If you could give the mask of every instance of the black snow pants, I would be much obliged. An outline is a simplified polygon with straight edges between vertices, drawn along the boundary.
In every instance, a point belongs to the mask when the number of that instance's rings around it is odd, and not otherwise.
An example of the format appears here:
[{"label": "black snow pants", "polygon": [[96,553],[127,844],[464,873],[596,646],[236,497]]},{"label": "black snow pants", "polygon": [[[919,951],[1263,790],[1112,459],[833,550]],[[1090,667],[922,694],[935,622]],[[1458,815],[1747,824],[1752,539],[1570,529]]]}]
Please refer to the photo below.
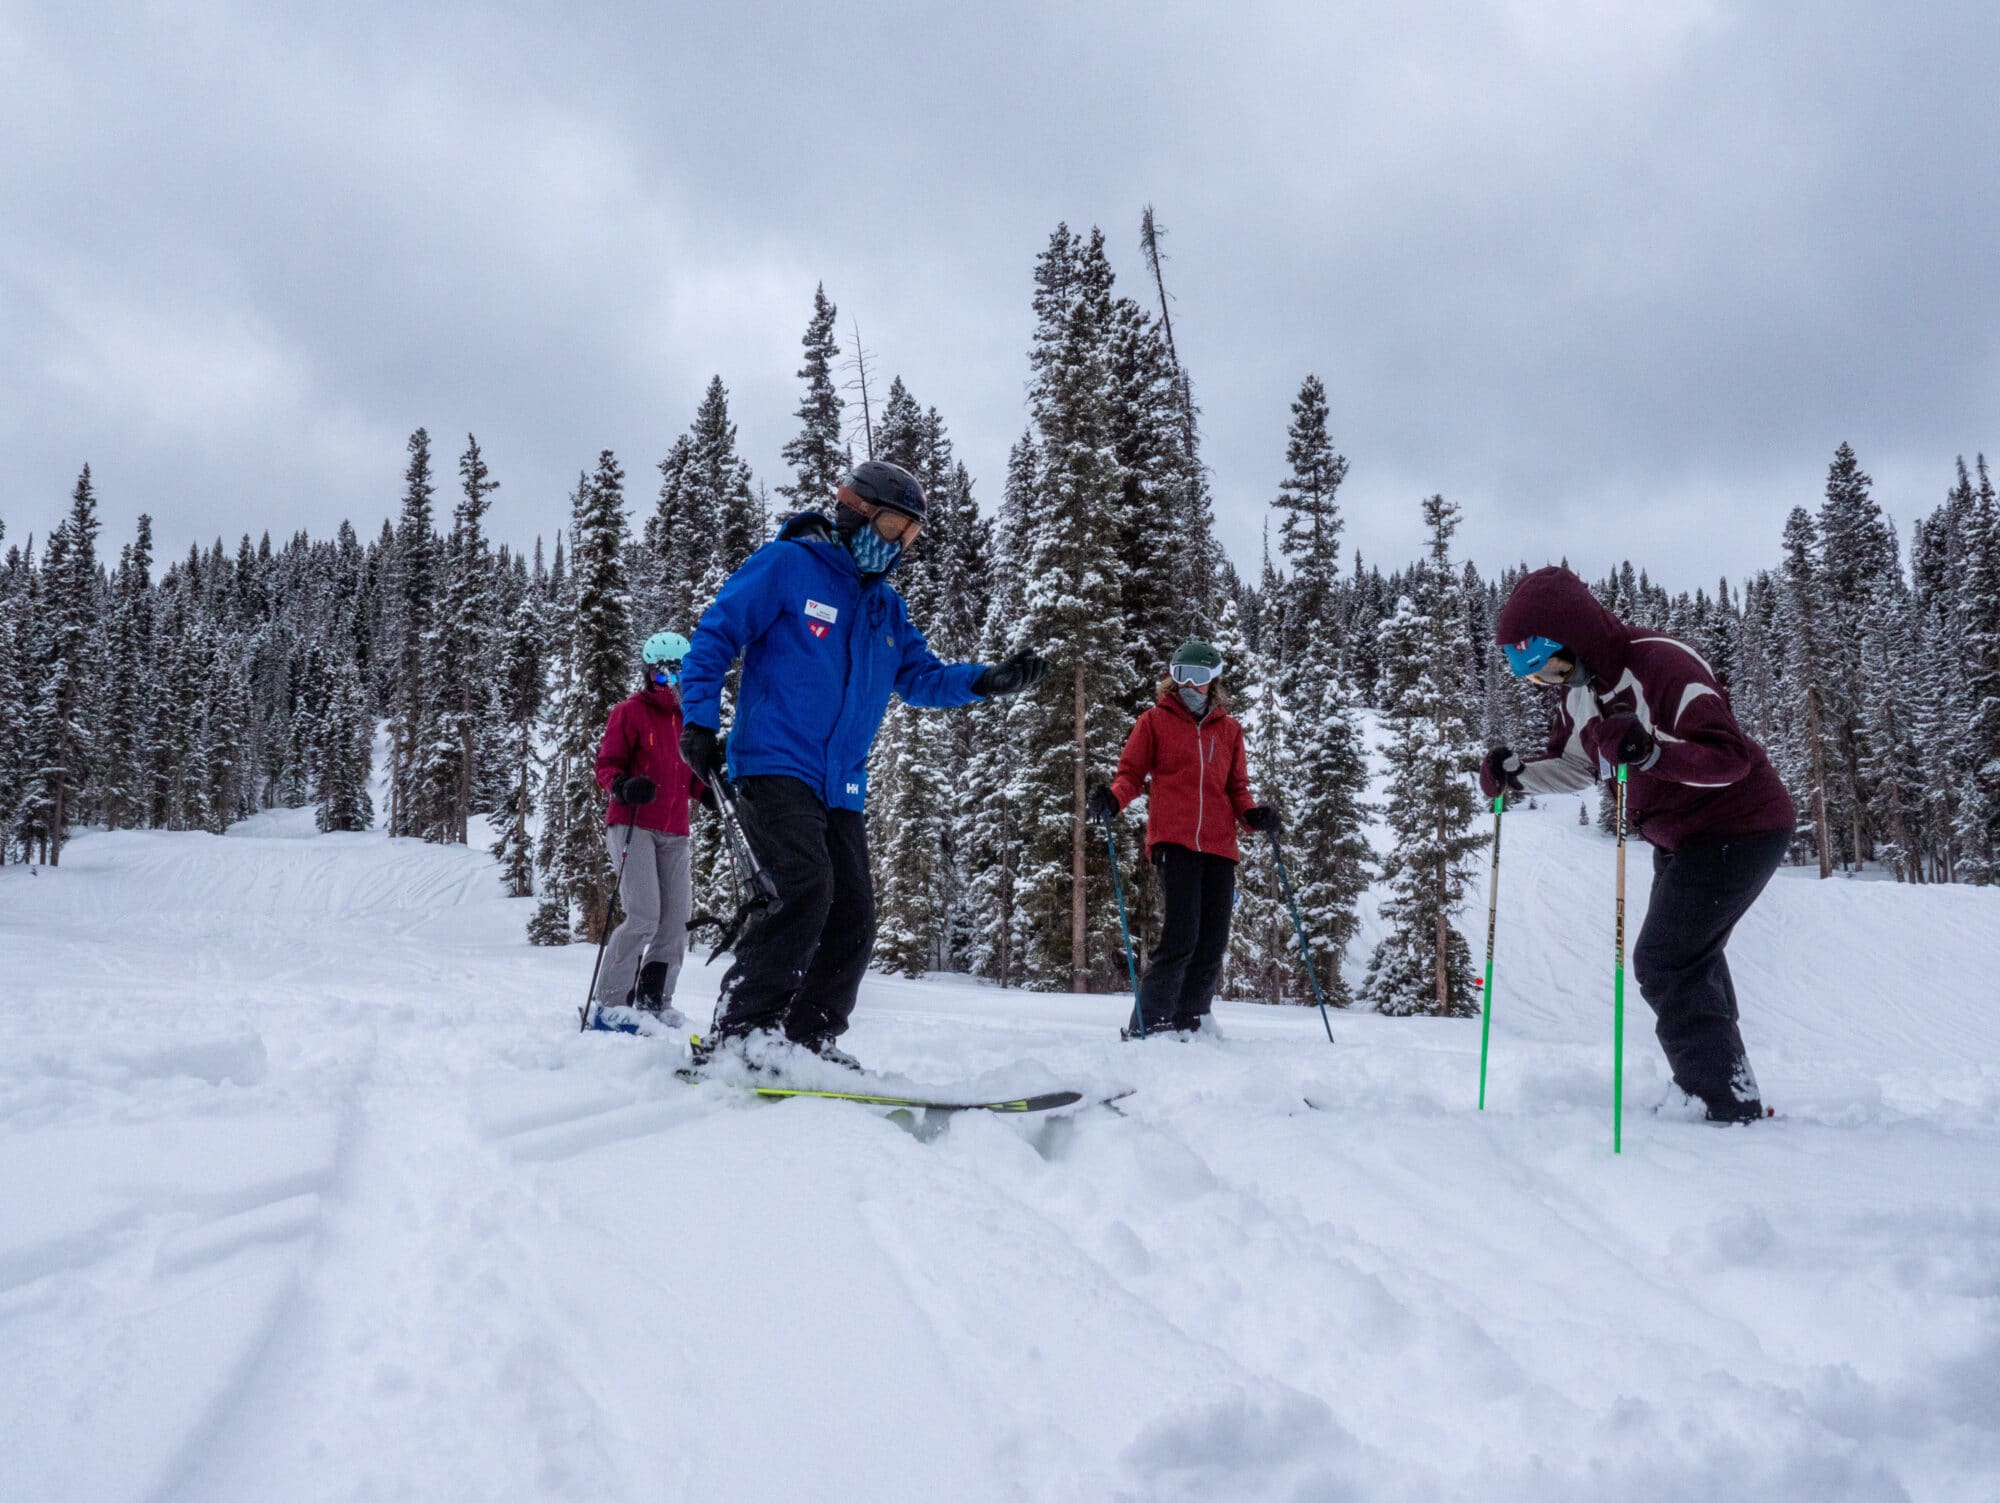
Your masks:
[{"label": "black snow pants", "polygon": [[1160,877],[1163,895],[1163,918],[1160,939],[1151,955],[1139,990],[1146,1031],[1199,1028],[1206,1017],[1228,945],[1235,890],[1236,862],[1220,855],[1197,853],[1176,843],[1159,843],[1151,854]]},{"label": "black snow pants", "polygon": [[762,1028],[778,1029],[798,1043],[836,1037],[845,1031],[872,951],[876,919],[863,813],[827,807],[804,781],[788,776],[749,776],[738,780],[738,807],[747,840],[777,885],[778,905],[753,920],[737,942],[733,964],[722,982],[716,1037],[727,1038]]},{"label": "black snow pants", "polygon": [[1642,995],[1656,1014],[1656,1032],[1678,1086],[1706,1103],[1714,1117],[1758,1116],[1761,1096],[1738,1027],[1738,1005],[1724,950],[1734,927],[1765,887],[1790,845],[1789,831],[1695,835],[1671,853],[1655,847],[1653,887],[1646,917],[1631,956]]}]

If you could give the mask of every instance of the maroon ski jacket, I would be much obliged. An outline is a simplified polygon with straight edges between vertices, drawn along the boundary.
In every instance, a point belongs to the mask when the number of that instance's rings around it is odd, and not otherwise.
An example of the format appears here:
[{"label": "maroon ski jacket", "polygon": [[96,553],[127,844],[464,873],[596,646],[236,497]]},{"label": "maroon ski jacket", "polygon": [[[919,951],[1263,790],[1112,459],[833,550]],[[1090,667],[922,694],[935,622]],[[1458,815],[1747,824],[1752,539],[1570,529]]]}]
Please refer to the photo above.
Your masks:
[{"label": "maroon ski jacket", "polygon": [[1503,644],[1541,635],[1562,644],[1576,656],[1580,669],[1555,710],[1546,757],[1526,762],[1520,780],[1529,792],[1575,791],[1590,785],[1601,771],[1586,746],[1585,728],[1601,715],[1634,715],[1656,738],[1657,752],[1648,765],[1629,768],[1628,816],[1647,841],[1670,852],[1691,835],[1789,830],[1795,826],[1795,806],[1761,746],[1743,733],[1711,669],[1696,652],[1670,637],[1628,625],[1602,606],[1583,581],[1566,569],[1550,566],[1530,573],[1518,583],[1499,615],[1496,638]]},{"label": "maroon ski jacket", "polygon": [[655,783],[656,793],[652,803],[634,808],[614,800],[607,807],[607,825],[618,826],[630,822],[657,833],[689,835],[690,799],[699,797],[703,788],[678,751],[683,719],[677,691],[651,685],[612,708],[595,763],[596,780],[608,793],[616,777],[641,774]]},{"label": "maroon ski jacket", "polygon": [[1147,854],[1162,843],[1179,845],[1193,851],[1241,860],[1234,829],[1238,818],[1255,803],[1249,788],[1244,738],[1240,724],[1225,712],[1213,709],[1199,721],[1170,690],[1138,719],[1123,750],[1111,788],[1121,808],[1137,797],[1151,778],[1147,823]]}]

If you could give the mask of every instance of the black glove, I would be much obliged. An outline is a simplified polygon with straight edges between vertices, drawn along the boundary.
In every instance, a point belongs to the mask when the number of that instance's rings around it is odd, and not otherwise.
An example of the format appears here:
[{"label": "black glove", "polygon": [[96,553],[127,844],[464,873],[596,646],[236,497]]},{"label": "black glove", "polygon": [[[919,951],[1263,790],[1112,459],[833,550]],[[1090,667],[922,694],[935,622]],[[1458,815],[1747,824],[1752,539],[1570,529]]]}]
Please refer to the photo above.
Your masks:
[{"label": "black glove", "polygon": [[636,807],[650,804],[655,797],[656,789],[653,781],[641,775],[630,775],[614,778],[611,789],[612,798],[617,802]]},{"label": "black glove", "polygon": [[719,808],[719,800],[714,782],[701,781],[698,802],[704,807],[712,812]]},{"label": "black glove", "polygon": [[725,742],[714,729],[689,723],[684,728],[679,744],[681,755],[694,774],[707,782],[713,782],[723,775]]},{"label": "black glove", "polygon": [[1279,832],[1283,827],[1282,818],[1276,807],[1266,804],[1259,804],[1247,809],[1241,817],[1242,823],[1251,831],[1261,833],[1266,831]]},{"label": "black glove", "polygon": [[1642,770],[1655,754],[1657,744],[1653,735],[1633,716],[1620,714],[1601,717],[1585,725],[1582,737],[1585,749],[1611,768],[1623,763]]},{"label": "black glove", "polygon": [[1108,785],[1096,784],[1089,791],[1086,803],[1086,814],[1089,819],[1098,823],[1108,825],[1117,817],[1121,807],[1116,796]]},{"label": "black glove", "polygon": [[1047,663],[1031,651],[1024,650],[1011,656],[999,664],[986,667],[973,682],[971,691],[984,698],[1010,695],[1028,688],[1041,680],[1047,672]]},{"label": "black glove", "polygon": [[1504,791],[1518,793],[1524,790],[1518,774],[1524,765],[1521,758],[1504,745],[1491,748],[1481,764],[1479,779],[1482,792],[1488,799],[1497,797]]}]

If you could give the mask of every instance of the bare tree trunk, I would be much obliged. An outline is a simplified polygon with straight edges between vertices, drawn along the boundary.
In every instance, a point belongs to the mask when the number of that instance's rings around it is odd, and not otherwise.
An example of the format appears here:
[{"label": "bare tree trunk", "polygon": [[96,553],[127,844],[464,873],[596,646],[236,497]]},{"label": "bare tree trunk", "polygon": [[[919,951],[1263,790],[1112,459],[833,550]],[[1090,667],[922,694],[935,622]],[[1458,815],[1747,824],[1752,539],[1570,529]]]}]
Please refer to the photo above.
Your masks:
[{"label": "bare tree trunk", "polygon": [[1080,658],[1074,670],[1074,712],[1075,746],[1073,803],[1071,931],[1072,952],[1071,991],[1081,993],[1088,990],[1086,955],[1087,918],[1086,863],[1086,703],[1084,666]]}]

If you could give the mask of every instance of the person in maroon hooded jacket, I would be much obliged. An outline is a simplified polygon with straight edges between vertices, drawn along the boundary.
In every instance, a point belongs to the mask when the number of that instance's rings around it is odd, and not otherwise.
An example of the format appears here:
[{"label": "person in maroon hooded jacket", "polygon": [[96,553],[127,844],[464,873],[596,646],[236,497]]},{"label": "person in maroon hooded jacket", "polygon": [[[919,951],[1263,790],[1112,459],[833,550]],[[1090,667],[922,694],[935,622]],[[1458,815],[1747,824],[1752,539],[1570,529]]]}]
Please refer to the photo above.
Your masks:
[{"label": "person in maroon hooded jacket", "polygon": [[641,690],[612,708],[595,763],[596,781],[611,795],[606,818],[615,863],[621,859],[620,898],[625,917],[608,941],[596,991],[597,1008],[636,1006],[676,1026],[686,1021],[671,1005],[685,953],[691,908],[690,800],[713,798],[691,772],[678,749],[684,721],[679,692],[682,662],[691,647],[686,637],[663,631],[649,638],[642,649],[645,682]]},{"label": "person in maroon hooded jacket", "polygon": [[1256,832],[1280,827],[1276,809],[1256,803],[1250,792],[1243,729],[1226,711],[1226,698],[1218,679],[1224,665],[1217,648],[1192,639],[1175,650],[1156,703],[1141,715],[1127,739],[1112,784],[1093,787],[1087,801],[1088,816],[1108,825],[1125,805],[1148,790],[1147,856],[1159,871],[1164,901],[1161,937],[1148,961],[1133,1022],[1124,1036],[1198,1033],[1205,1023],[1228,943],[1239,851],[1235,835],[1237,822]]},{"label": "person in maroon hooded jacket", "polygon": [[1566,569],[1551,567],[1531,572],[1516,585],[1497,620],[1497,637],[1515,675],[1561,691],[1545,756],[1524,760],[1502,745],[1487,752],[1479,777],[1484,794],[1576,791],[1627,765],[1629,822],[1654,848],[1653,894],[1631,958],[1642,994],[1656,1014],[1656,1032],[1678,1087],[1718,1122],[1748,1122],[1765,1114],[1738,1024],[1738,1004],[1724,950],[1734,927],[1764,888],[1785,855],[1796,823],[1794,804],[1761,746],[1743,733],[1711,668],[1695,651],[1667,636],[1627,624],[1601,605],[1583,581]]}]

